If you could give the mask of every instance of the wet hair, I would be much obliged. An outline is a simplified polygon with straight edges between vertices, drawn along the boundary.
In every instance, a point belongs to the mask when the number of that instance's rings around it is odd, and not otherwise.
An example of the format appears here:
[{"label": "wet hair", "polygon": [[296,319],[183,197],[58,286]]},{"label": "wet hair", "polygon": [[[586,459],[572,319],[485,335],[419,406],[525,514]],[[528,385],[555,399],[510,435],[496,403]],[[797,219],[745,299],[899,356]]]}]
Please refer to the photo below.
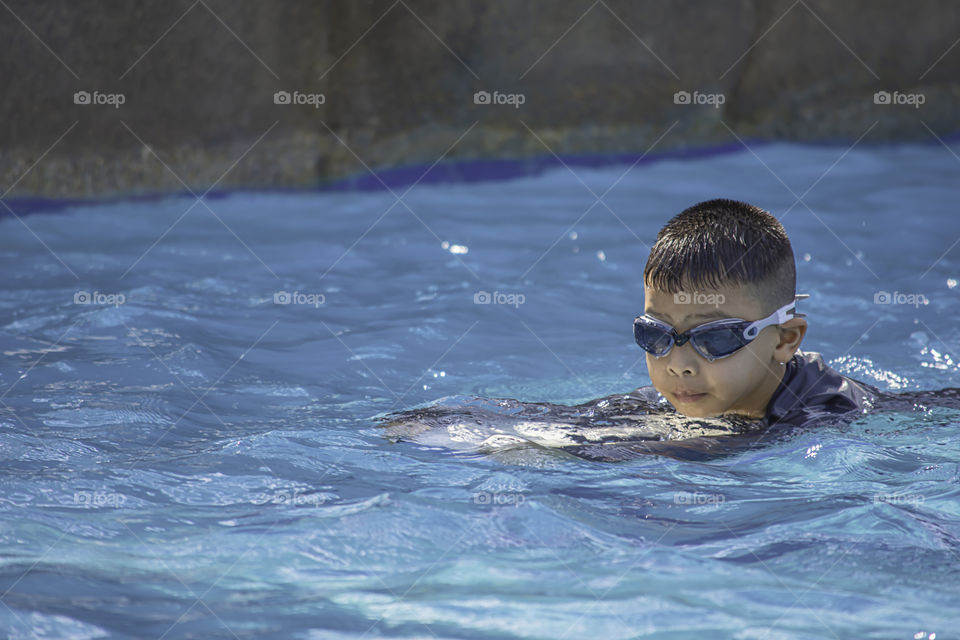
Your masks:
[{"label": "wet hair", "polygon": [[796,270],[793,251],[788,237],[781,223],[767,211],[746,203],[725,199],[714,199],[696,204],[673,217],[660,231],[650,253],[644,272],[644,284],[667,293],[732,286],[752,286],[758,300],[771,310],[788,303],[794,299],[796,287]]}]

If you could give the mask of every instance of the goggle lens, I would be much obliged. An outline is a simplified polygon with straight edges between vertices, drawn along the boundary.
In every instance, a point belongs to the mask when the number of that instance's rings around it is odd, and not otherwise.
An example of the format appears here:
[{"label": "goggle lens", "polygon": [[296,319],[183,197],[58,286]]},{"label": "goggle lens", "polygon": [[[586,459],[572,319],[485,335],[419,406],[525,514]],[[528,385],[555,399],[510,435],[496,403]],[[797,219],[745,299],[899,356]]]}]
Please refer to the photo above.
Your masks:
[{"label": "goggle lens", "polygon": [[691,340],[698,352],[707,357],[719,358],[730,355],[748,343],[743,334],[743,330],[748,322],[736,327],[716,327],[691,336]]},{"label": "goggle lens", "polygon": [[641,321],[634,324],[634,334],[637,344],[646,351],[655,356],[660,357],[666,354],[673,345],[673,341],[671,335],[660,327],[646,322]]}]

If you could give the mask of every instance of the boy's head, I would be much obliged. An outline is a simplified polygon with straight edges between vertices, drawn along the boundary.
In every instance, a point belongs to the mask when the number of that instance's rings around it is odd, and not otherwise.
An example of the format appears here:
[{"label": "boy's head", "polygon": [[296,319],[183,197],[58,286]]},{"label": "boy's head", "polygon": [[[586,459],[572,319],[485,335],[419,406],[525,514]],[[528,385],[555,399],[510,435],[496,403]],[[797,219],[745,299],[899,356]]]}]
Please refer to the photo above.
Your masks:
[{"label": "boy's head", "polygon": [[[705,323],[734,318],[753,322],[766,318],[794,302],[796,274],[792,248],[782,225],[775,217],[760,208],[737,201],[719,199],[696,204],[671,219],[659,233],[644,270],[645,316],[682,334]],[[742,341],[742,325],[725,336],[723,330],[675,345],[659,358],[647,353],[647,365],[654,386],[679,412],[689,416],[705,417],[731,413],[763,418],[767,404],[783,376],[785,364],[797,350],[806,330],[806,320],[781,315],[780,322],[762,328],[754,338]],[[717,352],[724,353],[745,341],[745,345],[727,355],[710,359],[700,353],[716,346]]]}]

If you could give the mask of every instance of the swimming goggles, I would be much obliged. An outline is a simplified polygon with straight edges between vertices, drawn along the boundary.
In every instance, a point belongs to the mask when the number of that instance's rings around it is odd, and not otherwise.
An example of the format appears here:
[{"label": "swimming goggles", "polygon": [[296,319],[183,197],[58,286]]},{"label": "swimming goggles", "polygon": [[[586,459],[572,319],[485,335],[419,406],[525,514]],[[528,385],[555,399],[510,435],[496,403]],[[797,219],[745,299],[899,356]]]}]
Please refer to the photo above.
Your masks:
[{"label": "swimming goggles", "polygon": [[768,317],[755,321],[730,318],[709,322],[690,329],[680,334],[671,326],[645,314],[634,319],[634,336],[638,345],[653,356],[660,358],[668,354],[674,345],[683,346],[688,340],[698,354],[710,361],[729,356],[748,344],[767,326],[782,324],[795,317],[805,317],[795,311],[797,301],[809,297],[808,294],[798,294],[792,302],[778,309]]}]

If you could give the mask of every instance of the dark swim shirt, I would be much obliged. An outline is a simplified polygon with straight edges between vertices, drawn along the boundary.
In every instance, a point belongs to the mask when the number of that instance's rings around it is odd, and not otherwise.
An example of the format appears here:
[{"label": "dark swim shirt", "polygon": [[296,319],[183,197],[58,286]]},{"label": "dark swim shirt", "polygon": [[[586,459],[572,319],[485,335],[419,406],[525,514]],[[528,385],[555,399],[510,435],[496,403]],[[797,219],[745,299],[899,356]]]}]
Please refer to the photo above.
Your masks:
[{"label": "dark swim shirt", "polygon": [[764,422],[768,425],[808,426],[847,414],[851,417],[864,412],[873,398],[879,393],[878,389],[840,374],[825,363],[819,353],[798,351],[786,365],[786,370],[780,383],[767,405]]}]

